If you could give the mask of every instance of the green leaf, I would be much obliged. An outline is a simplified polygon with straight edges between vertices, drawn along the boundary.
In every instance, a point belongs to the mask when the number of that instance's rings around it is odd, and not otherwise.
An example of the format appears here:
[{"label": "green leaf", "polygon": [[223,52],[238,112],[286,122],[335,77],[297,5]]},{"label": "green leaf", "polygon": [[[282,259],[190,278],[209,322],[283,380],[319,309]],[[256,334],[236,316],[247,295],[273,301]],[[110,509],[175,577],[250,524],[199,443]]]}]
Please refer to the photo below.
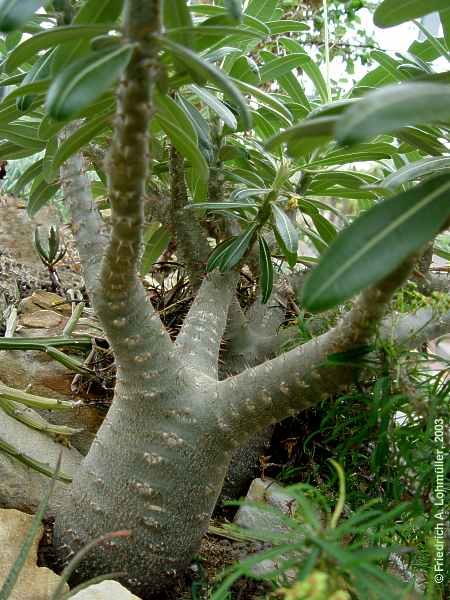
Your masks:
[{"label": "green leaf", "polygon": [[266,304],[271,294],[273,286],[273,266],[269,247],[265,239],[261,235],[258,239],[259,243],[259,254],[260,276],[261,302],[262,304]]},{"label": "green leaf", "polygon": [[278,241],[289,265],[292,267],[296,264],[298,247],[298,233],[296,228],[286,213],[275,204],[272,204],[271,206],[274,223],[274,230]]},{"label": "green leaf", "polygon": [[[42,175],[45,181],[48,183],[54,182],[55,178],[55,174],[53,168],[53,163],[54,157],[58,149],[58,139],[56,135],[48,141],[45,154],[43,161],[42,168]],[[36,230],[36,236],[37,234],[37,228]]]},{"label": "green leaf", "polygon": [[36,126],[31,123],[22,122],[24,123],[17,123],[6,125],[0,125],[0,138],[3,138],[24,148],[28,148],[37,152],[45,148],[45,142],[44,142],[38,138],[37,130]]},{"label": "green leaf", "polygon": [[290,38],[283,37],[279,40],[290,53],[297,53],[300,62],[299,65],[310,79],[313,83],[323,103],[324,102],[328,102],[328,97],[327,84],[319,68],[316,63],[303,49],[300,43]]},{"label": "green leaf", "polygon": [[279,100],[274,96],[262,90],[257,87],[234,78],[232,80],[241,91],[252,96],[258,100],[260,104],[265,106],[270,107],[282,115],[290,123],[292,123],[293,118],[291,113],[287,107]]},{"label": "green leaf", "polygon": [[253,16],[259,19],[264,22],[266,22],[270,20],[274,13],[277,5],[277,0],[251,0],[248,5],[246,10],[246,14]]},{"label": "green leaf", "polygon": [[9,32],[19,28],[45,3],[45,0],[0,0],[0,31],[5,32]]},{"label": "green leaf", "polygon": [[52,165],[52,172],[56,175],[61,165],[71,156],[77,152],[86,145],[99,134],[112,126],[112,113],[110,113],[88,121],[76,129],[76,131],[62,142],[54,155]]},{"label": "green leaf", "polygon": [[230,270],[239,263],[239,262],[250,248],[257,230],[258,224],[254,223],[243,233],[239,236],[237,236],[227,249],[225,255],[219,268],[222,273]]},{"label": "green leaf", "polygon": [[[103,23],[113,23],[120,14],[122,10],[123,0],[88,0],[84,2],[72,21],[73,25],[77,25]],[[73,61],[79,59],[90,51],[89,40],[82,39],[70,43],[59,46],[56,50],[52,66],[53,73],[56,74]]]},{"label": "green leaf", "polygon": [[299,142],[304,144],[304,152],[301,154],[306,154],[333,136],[335,126],[337,121],[337,117],[320,117],[313,119],[307,119],[289,128],[284,130],[272,137],[265,143],[265,147],[270,150],[285,142]]},{"label": "green leaf", "polygon": [[141,277],[147,274],[151,267],[155,262],[164,252],[167,248],[172,238],[172,234],[165,229],[167,228],[161,226],[154,231],[154,225],[150,225],[148,235],[144,235],[144,239],[148,238],[145,244],[143,255],[141,260],[140,271]]},{"label": "green leaf", "polygon": [[243,201],[242,202],[236,201],[230,201],[228,202],[203,202],[200,204],[193,204],[188,206],[188,208],[203,210],[217,210],[219,211],[229,209],[227,210],[239,209],[258,208],[260,205]]},{"label": "green leaf", "polygon": [[398,267],[405,259],[433,237],[441,228],[450,216],[450,205],[448,198],[450,191],[450,178],[446,175],[441,175],[377,205],[357,219],[337,237],[333,244],[327,250],[318,266],[306,280],[303,291],[303,303],[308,310],[321,311],[331,308],[345,301],[369,285],[377,283]]},{"label": "green leaf", "polygon": [[374,21],[375,25],[381,28],[391,27],[405,22],[414,19],[418,18],[433,12],[443,10],[448,8],[448,0],[384,0],[377,8],[374,15]]},{"label": "green leaf", "polygon": [[230,77],[241,80],[248,83],[253,85],[257,85],[260,83],[260,79],[259,68],[255,61],[250,57],[244,56],[240,56],[234,63],[231,69],[230,73]]},{"label": "green leaf", "polygon": [[14,160],[24,158],[32,155],[36,153],[36,149],[25,148],[23,147],[8,141],[0,143],[0,160]]},{"label": "green leaf", "polygon": [[445,42],[447,47],[450,51],[450,7],[440,10],[440,19],[443,31]]},{"label": "green leaf", "polygon": [[43,163],[43,159],[39,159],[31,164],[21,175],[17,181],[13,188],[13,193],[17,195],[21,193],[24,188],[39,175],[42,169]]},{"label": "green leaf", "polygon": [[48,92],[46,105],[46,109],[50,117],[58,121],[66,120],[78,114],[112,86],[119,78],[130,60],[133,50],[133,45],[125,45],[115,49],[109,49],[89,55],[72,64],[58,75],[53,82]]},{"label": "green leaf", "polygon": [[[19,90],[25,85],[38,82],[46,79],[50,74],[52,55],[52,51],[48,51],[47,53],[38,58],[32,67],[25,76],[19,89]],[[16,102],[17,108],[21,111],[26,111],[31,105],[35,96],[31,95],[24,95],[17,98]]]},{"label": "green leaf", "polygon": [[171,121],[178,128],[182,130],[185,134],[191,138],[194,144],[198,144],[197,132],[190,118],[182,107],[173,99],[169,96],[162,94],[156,93],[154,99],[157,110],[157,114],[161,114],[167,120]]},{"label": "green leaf", "polygon": [[368,143],[356,145],[350,148],[341,148],[328,152],[324,158],[316,160],[308,164],[308,168],[314,168],[342,164],[348,164],[356,162],[369,161],[375,161],[392,157],[398,154],[398,149],[393,145],[386,143]]},{"label": "green leaf", "polygon": [[253,223],[242,235],[232,237],[218,245],[210,256],[207,265],[207,270],[208,272],[218,267],[222,273],[228,271],[231,269],[239,262],[251,246],[258,227],[257,223]]},{"label": "green leaf", "polygon": [[111,26],[103,25],[69,25],[67,26],[55,27],[34,35],[16,47],[8,57],[4,64],[5,73],[11,73],[19,66],[33,57],[40,51],[57,45],[80,39],[80,37],[88,39],[108,32]]},{"label": "green leaf", "polygon": [[227,250],[231,244],[235,241],[236,237],[232,237],[225,240],[216,246],[210,255],[208,259],[206,268],[207,272],[211,272],[216,268],[220,267],[226,255]]},{"label": "green leaf", "polygon": [[308,206],[303,203],[301,208],[304,213],[308,214],[311,218],[317,231],[324,242],[328,245],[336,238],[337,232],[333,224],[320,213],[317,208]]},{"label": "green leaf", "polygon": [[441,172],[447,172],[450,176],[450,157],[429,157],[405,165],[388,176],[381,182],[381,186],[387,188],[394,189],[407,182],[416,180],[422,177]]},{"label": "green leaf", "polygon": [[44,206],[48,203],[58,190],[60,186],[59,184],[49,183],[42,176],[38,176],[34,181],[30,194],[30,196],[27,207],[28,216],[32,217]]},{"label": "green leaf", "polygon": [[190,88],[200,100],[201,100],[215,112],[230,129],[235,130],[237,127],[237,121],[235,116],[229,108],[211,93],[205,89],[191,84]]},{"label": "green leaf", "polygon": [[383,133],[388,133],[407,125],[413,125],[419,123],[446,121],[450,120],[450,85],[435,83],[419,83],[408,83],[398,86],[389,86],[372,92],[368,94],[343,114],[336,127],[336,137],[342,143],[355,143]]},{"label": "green leaf", "polygon": [[224,5],[227,12],[230,18],[239,23],[242,19],[242,0],[224,0]]},{"label": "green leaf", "polygon": [[162,38],[161,41],[163,45],[184,62],[189,65],[190,70],[194,71],[200,77],[214,82],[221,90],[235,102],[242,117],[246,129],[250,129],[252,125],[250,111],[245,99],[231,79],[213,65],[207,62],[194,52],[189,49],[177,44],[166,38]]},{"label": "green leaf", "polygon": [[279,20],[275,21],[271,21],[267,22],[271,35],[277,35],[286,33],[290,33],[296,31],[309,31],[310,28],[307,24],[292,20]]},{"label": "green leaf", "polygon": [[261,82],[271,81],[275,80],[284,75],[291,72],[295,68],[300,67],[304,59],[305,53],[293,53],[288,55],[275,58],[264,64],[260,69]]},{"label": "green leaf", "polygon": [[[186,47],[192,48],[194,43],[194,35],[192,18],[186,0],[163,0],[163,21],[166,29],[187,28],[179,32],[167,32],[167,36],[173,41]],[[183,67],[183,63],[181,63],[181,67]]]},{"label": "green leaf", "polygon": [[171,120],[167,118],[163,115],[159,114],[155,119],[168,136],[173,144],[183,157],[189,160],[198,177],[203,181],[207,181],[209,174],[209,168],[207,163],[197,144],[197,135],[194,140],[190,135]]}]

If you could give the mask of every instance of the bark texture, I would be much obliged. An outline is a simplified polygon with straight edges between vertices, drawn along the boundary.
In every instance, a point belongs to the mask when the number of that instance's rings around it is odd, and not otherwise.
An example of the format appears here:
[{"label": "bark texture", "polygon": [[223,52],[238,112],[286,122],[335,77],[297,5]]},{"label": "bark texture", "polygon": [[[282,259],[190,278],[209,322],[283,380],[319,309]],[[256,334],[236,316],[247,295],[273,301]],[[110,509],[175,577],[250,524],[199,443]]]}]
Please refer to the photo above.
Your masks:
[{"label": "bark texture", "polygon": [[[67,505],[58,512],[54,539],[64,562],[95,537],[116,530],[130,529],[132,535],[97,546],[80,565],[75,577],[84,579],[113,571],[124,572],[123,583],[145,600],[163,595],[196,553],[220,491],[232,452],[243,445],[257,432],[317,402],[354,379],[354,368],[329,363],[328,355],[362,345],[372,338],[395,290],[408,278],[417,257],[413,257],[379,284],[364,292],[333,330],[295,349],[266,360],[275,351],[282,311],[267,312],[260,304],[248,315],[242,315],[234,296],[238,273],[213,274],[204,278],[177,340],[174,344],[151,305],[137,274],[141,250],[145,188],[150,160],[148,135],[153,85],[159,70],[157,39],[160,29],[159,0],[125,0],[124,30],[127,38],[137,46],[119,87],[115,131],[108,163],[109,187],[112,211],[110,236],[105,244],[101,221],[94,207],[79,158],[71,158],[66,167],[66,189],[75,219],[74,230],[94,306],[113,350],[118,368],[114,402],[75,478]],[[219,357],[229,315],[229,333],[239,348],[231,372],[219,374]],[[173,155],[174,202],[181,211],[185,201],[184,183],[177,165],[178,157]],[[211,194],[220,195],[222,187],[218,158],[210,180]],[[418,339],[413,324],[406,325],[406,335]],[[197,258],[190,267],[197,278],[201,275]],[[192,241],[186,238],[186,254]],[[179,221],[173,223],[183,235]]]}]

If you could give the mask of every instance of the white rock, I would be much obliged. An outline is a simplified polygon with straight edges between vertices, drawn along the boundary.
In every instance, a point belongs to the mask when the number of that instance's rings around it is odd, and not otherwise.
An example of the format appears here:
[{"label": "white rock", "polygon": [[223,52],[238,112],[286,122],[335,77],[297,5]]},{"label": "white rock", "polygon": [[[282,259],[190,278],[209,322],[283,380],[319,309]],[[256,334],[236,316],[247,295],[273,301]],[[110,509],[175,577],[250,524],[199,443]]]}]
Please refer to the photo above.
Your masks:
[{"label": "white rock", "polygon": [[[71,476],[75,473],[83,457],[73,448],[67,448],[56,442],[44,434],[23,424],[2,411],[0,415],[0,439],[14,447],[18,451],[34,459],[48,464],[50,468],[54,469],[60,453],[62,453],[61,471]],[[0,507],[20,509],[29,512],[34,512],[42,497],[46,492],[50,484],[50,478],[34,470],[8,455],[0,452]],[[50,501],[51,506],[57,506],[63,503],[68,486],[61,482],[57,482]]]},{"label": "white rock", "polygon": [[[252,481],[246,497],[246,501],[265,504],[276,509],[285,515],[290,516],[294,514],[296,507],[296,502],[294,497],[289,495],[274,479],[263,479],[257,478]],[[239,507],[234,519],[234,523],[244,528],[258,529],[266,531],[270,531],[279,532],[287,529],[286,525],[284,524],[274,511],[268,511],[252,506],[244,506]]]},{"label": "white rock", "polygon": [[[37,549],[43,531],[42,526],[33,542],[25,564],[20,573],[18,579],[8,600],[48,600],[61,578],[48,568],[37,566]],[[19,553],[24,538],[30,528],[33,516],[11,509],[0,509],[0,583],[4,582]],[[69,589],[66,584],[65,591]]]},{"label": "white rock", "polygon": [[[258,479],[252,481],[246,497],[246,501],[265,504],[275,510],[267,510],[253,506],[241,506],[235,515],[234,523],[242,528],[251,529],[257,532],[271,532],[276,534],[289,532],[289,526],[281,519],[281,513],[287,516],[293,516],[296,509],[296,499],[287,493],[284,488],[272,479]],[[284,562],[294,556],[280,555],[271,559],[265,559],[254,565],[251,569],[255,576],[263,576],[279,570]],[[285,572],[288,580],[293,580],[297,577],[295,570],[291,569]],[[300,561],[302,555],[297,553]]]},{"label": "white rock", "polygon": [[113,580],[105,580],[98,584],[90,586],[71,596],[71,600],[140,600],[139,598],[130,592],[119,583]]}]

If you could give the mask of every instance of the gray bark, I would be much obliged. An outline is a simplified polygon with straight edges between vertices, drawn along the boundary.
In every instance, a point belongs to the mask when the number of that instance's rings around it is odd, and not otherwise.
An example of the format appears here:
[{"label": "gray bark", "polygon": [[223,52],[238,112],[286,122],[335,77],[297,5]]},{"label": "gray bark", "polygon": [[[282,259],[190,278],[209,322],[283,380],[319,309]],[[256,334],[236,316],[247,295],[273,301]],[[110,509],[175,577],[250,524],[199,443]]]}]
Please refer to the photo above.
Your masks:
[{"label": "gray bark", "polygon": [[71,162],[75,176],[68,179],[66,193],[74,199],[71,206],[91,216],[75,232],[95,309],[114,352],[118,371],[113,404],[74,480],[68,504],[56,515],[55,542],[64,561],[93,538],[110,531],[130,529],[131,537],[96,547],[79,566],[77,576],[82,579],[112,571],[125,571],[124,584],[143,598],[159,597],[188,564],[198,548],[218,496],[232,452],[246,443],[256,432],[319,401],[354,379],[354,369],[328,365],[327,356],[366,343],[374,334],[395,289],[410,275],[413,258],[381,283],[363,293],[334,329],[298,348],[220,381],[217,377],[219,352],[237,275],[211,275],[203,283],[187,317],[177,343],[173,344],[148,299],[137,275],[143,222],[144,185],[148,166],[148,121],[151,110],[152,89],[158,66],[154,35],[159,32],[159,0],[126,0],[125,5],[125,35],[138,45],[120,85],[115,129],[108,169],[112,212],[110,237],[105,249],[96,240],[99,224],[76,163]]}]

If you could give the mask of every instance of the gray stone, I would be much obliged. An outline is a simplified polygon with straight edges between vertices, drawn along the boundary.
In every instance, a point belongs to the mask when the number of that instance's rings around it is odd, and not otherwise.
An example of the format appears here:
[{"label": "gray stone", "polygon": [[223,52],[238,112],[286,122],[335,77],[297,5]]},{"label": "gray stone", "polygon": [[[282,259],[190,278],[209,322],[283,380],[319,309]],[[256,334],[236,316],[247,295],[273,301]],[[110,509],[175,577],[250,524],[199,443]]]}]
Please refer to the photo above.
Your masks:
[{"label": "gray stone", "polygon": [[[289,527],[284,521],[281,515],[293,516],[296,508],[296,499],[287,493],[278,483],[271,479],[258,479],[252,481],[245,500],[254,503],[265,504],[273,510],[265,510],[256,506],[241,506],[235,515],[234,523],[243,528],[250,529],[256,532],[277,534],[289,532]],[[274,558],[262,560],[251,568],[255,576],[263,576],[279,570],[281,566],[287,559],[293,556],[280,555]],[[289,570],[284,574],[290,579],[295,579],[297,573],[293,570]],[[298,553],[299,561],[303,557]]]},{"label": "gray stone", "polygon": [[130,592],[119,583],[113,580],[106,580],[100,583],[90,586],[71,596],[71,600],[138,600],[140,598]]},{"label": "gray stone", "polygon": [[[40,462],[45,463],[54,469],[60,453],[62,453],[61,471],[72,477],[81,463],[82,456],[76,449],[63,446],[44,434],[21,423],[0,410],[0,440],[12,446],[20,452]],[[14,508],[29,512],[34,512],[42,497],[49,488],[50,478],[36,471],[4,452],[0,452],[0,507]],[[58,505],[63,503],[69,487],[62,482],[57,482],[51,501],[52,505]]]},{"label": "gray stone", "polygon": [[[43,530],[42,526],[34,539],[26,561],[20,573],[17,581],[8,600],[49,600],[61,578],[48,568],[37,566],[37,549]],[[23,540],[31,525],[33,517],[13,509],[0,509],[0,545],[1,549],[0,560],[0,583],[4,582],[19,553]],[[68,591],[67,583],[63,591]]]},{"label": "gray stone", "polygon": [[[292,516],[296,508],[296,502],[294,497],[289,495],[278,483],[271,479],[263,479],[257,478],[252,481],[246,497],[246,501],[251,502],[257,502],[276,509],[285,515]],[[282,521],[275,511],[269,511],[253,506],[248,506],[244,505],[239,508],[233,522],[241,527],[274,532],[286,531],[288,528]]]}]

